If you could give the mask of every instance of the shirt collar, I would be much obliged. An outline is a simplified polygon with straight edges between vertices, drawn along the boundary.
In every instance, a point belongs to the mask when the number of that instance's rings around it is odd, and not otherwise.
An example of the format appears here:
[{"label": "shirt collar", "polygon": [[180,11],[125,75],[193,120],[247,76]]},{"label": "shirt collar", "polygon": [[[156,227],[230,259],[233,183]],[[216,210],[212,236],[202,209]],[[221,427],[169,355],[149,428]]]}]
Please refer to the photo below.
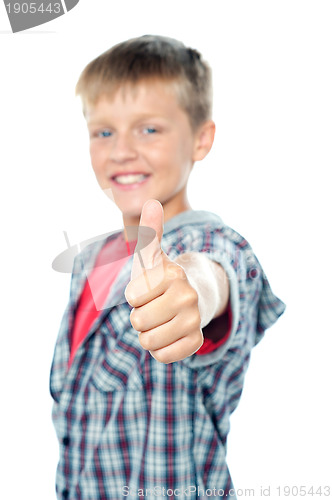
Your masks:
[{"label": "shirt collar", "polygon": [[204,223],[212,223],[218,225],[223,224],[222,219],[216,214],[212,212],[201,210],[187,210],[176,215],[164,223],[164,230],[163,235],[167,234],[180,227]]}]

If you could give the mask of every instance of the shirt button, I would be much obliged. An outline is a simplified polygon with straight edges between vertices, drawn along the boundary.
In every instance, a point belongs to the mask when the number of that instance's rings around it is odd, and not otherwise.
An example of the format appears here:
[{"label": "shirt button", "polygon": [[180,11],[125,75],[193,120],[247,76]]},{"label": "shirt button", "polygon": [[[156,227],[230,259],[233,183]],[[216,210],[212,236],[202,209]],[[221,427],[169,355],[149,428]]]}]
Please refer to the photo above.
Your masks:
[{"label": "shirt button", "polygon": [[250,269],[249,273],[249,277],[252,279],[256,278],[258,274],[258,272],[256,268],[254,267]]},{"label": "shirt button", "polygon": [[62,441],[62,442],[64,446],[68,446],[70,443],[70,438],[67,436],[65,436]]},{"label": "shirt button", "polygon": [[65,488],[62,492],[62,495],[64,499],[70,498],[69,497],[69,491],[66,489]]}]

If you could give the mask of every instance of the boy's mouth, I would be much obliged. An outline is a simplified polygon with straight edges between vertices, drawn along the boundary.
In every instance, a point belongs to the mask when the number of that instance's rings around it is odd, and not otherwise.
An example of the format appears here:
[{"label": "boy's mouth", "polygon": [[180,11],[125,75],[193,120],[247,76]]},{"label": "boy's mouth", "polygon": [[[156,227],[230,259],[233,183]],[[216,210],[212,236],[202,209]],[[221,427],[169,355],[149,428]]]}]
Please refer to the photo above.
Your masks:
[{"label": "boy's mouth", "polygon": [[123,185],[130,185],[139,184],[145,181],[146,178],[150,176],[150,174],[119,174],[121,175],[116,175],[112,177],[111,176],[111,180],[118,184]]}]

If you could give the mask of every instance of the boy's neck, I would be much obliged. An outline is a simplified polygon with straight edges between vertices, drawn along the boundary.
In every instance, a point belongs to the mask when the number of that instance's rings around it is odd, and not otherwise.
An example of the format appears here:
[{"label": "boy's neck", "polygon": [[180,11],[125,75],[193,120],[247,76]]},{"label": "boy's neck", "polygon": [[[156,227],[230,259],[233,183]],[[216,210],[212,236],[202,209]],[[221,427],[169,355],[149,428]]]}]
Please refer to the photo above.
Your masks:
[{"label": "boy's neck", "polygon": [[[180,206],[179,204],[173,205],[168,203],[163,205],[164,213],[164,223],[180,213],[187,211],[192,209],[187,198],[184,199]],[[140,221],[140,217],[127,217],[123,214],[123,223],[124,227],[138,226]]]}]

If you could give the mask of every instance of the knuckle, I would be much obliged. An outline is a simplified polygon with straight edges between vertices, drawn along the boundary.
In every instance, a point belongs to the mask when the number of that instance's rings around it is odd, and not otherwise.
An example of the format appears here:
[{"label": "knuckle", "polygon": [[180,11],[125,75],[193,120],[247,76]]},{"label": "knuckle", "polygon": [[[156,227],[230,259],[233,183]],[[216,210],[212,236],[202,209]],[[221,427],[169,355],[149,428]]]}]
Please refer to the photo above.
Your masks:
[{"label": "knuckle", "polygon": [[170,280],[183,279],[186,277],[184,270],[182,267],[175,263],[168,263],[166,267],[165,272],[166,277]]},{"label": "knuckle", "polygon": [[198,351],[202,346],[204,342],[204,341],[202,338],[201,340],[196,342],[193,347],[193,351],[192,352],[194,353]]},{"label": "knuckle", "polygon": [[139,337],[139,341],[142,347],[146,350],[151,350],[153,347],[153,343],[151,337],[147,334],[143,334],[141,333]]},{"label": "knuckle", "polygon": [[200,330],[201,320],[201,315],[198,309],[198,307],[195,312],[192,316],[193,318],[194,327],[199,328]]},{"label": "knuckle", "polygon": [[182,307],[187,307],[194,308],[199,305],[198,304],[198,295],[195,289],[189,285],[190,286],[186,286],[184,290],[183,289],[179,295]]},{"label": "knuckle", "polygon": [[130,319],[131,323],[135,330],[140,331],[142,328],[142,322],[136,310],[137,309],[133,309],[130,314]]},{"label": "knuckle", "polygon": [[204,337],[202,332],[201,329],[197,338],[197,345],[198,345],[197,349],[201,347],[203,345],[204,341]]},{"label": "knuckle", "polygon": [[128,303],[134,307],[135,307],[136,303],[135,296],[131,286],[130,287],[131,283],[128,284],[125,290],[125,297]]},{"label": "knuckle", "polygon": [[193,306],[199,305],[198,304],[198,294],[196,290],[191,286],[190,286],[188,290],[188,302]]},{"label": "knuckle", "polygon": [[170,360],[168,355],[162,350],[161,350],[157,352],[153,352],[153,356],[157,361],[161,363],[166,364],[170,363]]},{"label": "knuckle", "polygon": [[131,303],[130,290],[130,283],[129,283],[126,288],[124,294],[126,299],[128,303]]},{"label": "knuckle", "polygon": [[178,278],[178,279],[185,280],[187,279],[187,276],[185,272],[184,268],[178,265],[176,267],[176,274]]},{"label": "knuckle", "polygon": [[187,331],[192,333],[193,332],[199,331],[201,320],[199,312],[198,311],[194,313],[189,314],[187,318],[186,325]]},{"label": "knuckle", "polygon": [[200,332],[193,336],[192,335],[191,344],[191,352],[193,353],[197,351],[203,344],[204,342],[204,338],[202,333]]}]

